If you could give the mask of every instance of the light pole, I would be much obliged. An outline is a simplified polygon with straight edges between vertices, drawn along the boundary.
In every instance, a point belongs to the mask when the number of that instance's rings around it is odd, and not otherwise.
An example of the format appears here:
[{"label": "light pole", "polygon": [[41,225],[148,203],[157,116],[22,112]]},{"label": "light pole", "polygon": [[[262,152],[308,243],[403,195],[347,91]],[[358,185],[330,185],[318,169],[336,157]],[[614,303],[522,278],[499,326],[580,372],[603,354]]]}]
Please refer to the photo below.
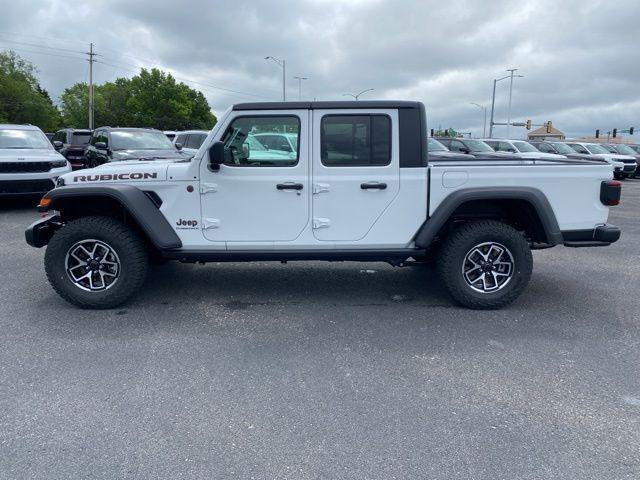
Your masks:
[{"label": "light pole", "polygon": [[286,101],[286,88],[285,71],[286,73],[285,60],[283,59],[281,60],[276,58],[272,56],[267,56],[263,58],[266,60],[272,60],[279,65],[282,69],[282,83],[283,101]]},{"label": "light pole", "polygon": [[[493,89],[492,100],[490,120],[489,138],[492,138],[494,122],[495,99],[496,90],[496,86],[497,82],[510,78],[510,76],[506,76],[501,78],[493,80]],[[524,77],[521,75],[515,75],[515,77]]]},{"label": "light pole", "polygon": [[511,110],[512,96],[513,82],[514,72],[518,69],[509,69],[506,71],[510,72],[510,79],[509,96],[508,105],[507,126],[507,138],[510,138],[510,120]]},{"label": "light pole", "polygon": [[374,90],[374,88],[370,88],[362,91],[357,94],[345,93],[341,96],[348,96],[352,97],[357,101],[358,101],[360,96],[365,93]]},{"label": "light pole", "polygon": [[483,131],[483,138],[486,138],[486,124],[487,114],[487,110],[486,106],[483,106],[479,104],[474,102],[470,102],[471,104],[476,106],[482,110],[483,110],[484,114]]},{"label": "light pole", "polygon": [[299,92],[299,102],[301,99],[301,85],[303,80],[308,80],[308,77],[294,76],[293,78],[298,80]]}]

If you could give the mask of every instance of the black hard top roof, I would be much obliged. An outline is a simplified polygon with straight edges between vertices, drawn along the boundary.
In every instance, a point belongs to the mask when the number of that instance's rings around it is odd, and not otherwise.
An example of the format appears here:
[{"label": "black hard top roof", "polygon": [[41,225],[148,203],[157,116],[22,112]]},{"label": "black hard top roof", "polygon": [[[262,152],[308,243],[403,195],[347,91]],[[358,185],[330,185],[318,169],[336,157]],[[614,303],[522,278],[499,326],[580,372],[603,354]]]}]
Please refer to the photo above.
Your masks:
[{"label": "black hard top roof", "polygon": [[306,109],[389,109],[422,108],[422,102],[411,101],[374,100],[376,101],[365,100],[367,101],[325,101],[303,102],[298,101],[286,102],[264,102],[246,103],[234,104],[233,110],[241,111],[242,110],[283,110]]}]

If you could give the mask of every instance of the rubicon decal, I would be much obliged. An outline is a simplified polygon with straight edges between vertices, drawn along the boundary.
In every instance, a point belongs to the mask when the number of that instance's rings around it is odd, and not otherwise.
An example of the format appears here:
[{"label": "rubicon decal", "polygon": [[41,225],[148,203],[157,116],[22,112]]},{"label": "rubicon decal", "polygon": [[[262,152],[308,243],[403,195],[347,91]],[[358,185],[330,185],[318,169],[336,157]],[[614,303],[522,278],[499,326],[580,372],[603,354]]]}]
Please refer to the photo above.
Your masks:
[{"label": "rubicon decal", "polygon": [[144,173],[136,172],[134,173],[104,174],[96,175],[84,175],[74,176],[73,181],[76,182],[91,182],[102,181],[125,180],[136,180],[157,179],[157,172],[146,172]]},{"label": "rubicon decal", "polygon": [[198,221],[196,220],[185,220],[180,218],[176,223],[176,229],[180,230],[181,229],[197,229],[198,227]]}]

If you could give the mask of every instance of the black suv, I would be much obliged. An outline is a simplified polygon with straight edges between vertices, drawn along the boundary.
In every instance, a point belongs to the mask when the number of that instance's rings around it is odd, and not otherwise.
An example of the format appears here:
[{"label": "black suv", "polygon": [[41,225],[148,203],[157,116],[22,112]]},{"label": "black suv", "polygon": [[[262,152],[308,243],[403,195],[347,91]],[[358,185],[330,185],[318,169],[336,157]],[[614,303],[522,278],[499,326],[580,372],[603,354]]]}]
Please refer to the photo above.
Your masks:
[{"label": "black suv", "polygon": [[66,128],[57,131],[50,140],[54,146],[54,148],[68,160],[73,170],[86,167],[84,163],[84,155],[93,131],[86,129],[78,129]]},{"label": "black suv", "polygon": [[95,129],[85,154],[86,165],[90,168],[109,162],[128,160],[154,160],[165,159],[188,160],[192,156],[175,147],[163,132],[155,129],[142,128],[100,127]]}]

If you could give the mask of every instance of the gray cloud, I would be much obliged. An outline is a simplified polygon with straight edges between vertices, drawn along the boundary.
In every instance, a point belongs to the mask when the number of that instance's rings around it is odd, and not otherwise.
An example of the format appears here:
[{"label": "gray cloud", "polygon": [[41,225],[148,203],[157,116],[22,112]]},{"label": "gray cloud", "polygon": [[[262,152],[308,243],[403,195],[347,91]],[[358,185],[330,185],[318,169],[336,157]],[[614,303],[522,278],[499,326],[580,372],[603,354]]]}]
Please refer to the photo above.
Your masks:
[{"label": "gray cloud", "polygon": [[[281,98],[281,73],[277,65],[262,58],[267,54],[286,59],[288,98],[297,99],[296,74],[310,77],[303,85],[303,98],[339,99],[343,93],[375,88],[366,98],[416,99],[426,103],[431,126],[453,127],[482,134],[482,113],[469,102],[489,105],[493,78],[504,76],[506,68],[516,67],[522,75],[514,84],[512,119],[538,122],[552,120],[554,125],[572,135],[592,133],[594,128],[629,127],[640,118],[640,96],[636,88],[640,70],[637,58],[640,6],[636,0],[603,1],[581,0],[524,2],[507,0],[479,1],[451,0],[447,2],[418,0],[360,1],[317,0],[229,1],[196,0],[188,2],[137,0],[70,2],[58,0],[29,0],[5,6],[0,21],[0,47],[10,47],[39,66],[42,83],[56,97],[73,82],[86,80],[87,62],[54,55],[82,56],[71,52],[10,43],[21,42],[86,52],[88,42],[95,42],[101,63],[96,65],[97,82],[132,74],[141,66],[160,66],[195,88],[203,89],[216,113],[236,102]],[[505,120],[508,82],[499,82],[495,120]],[[513,136],[524,136],[524,129],[513,129]]]}]

